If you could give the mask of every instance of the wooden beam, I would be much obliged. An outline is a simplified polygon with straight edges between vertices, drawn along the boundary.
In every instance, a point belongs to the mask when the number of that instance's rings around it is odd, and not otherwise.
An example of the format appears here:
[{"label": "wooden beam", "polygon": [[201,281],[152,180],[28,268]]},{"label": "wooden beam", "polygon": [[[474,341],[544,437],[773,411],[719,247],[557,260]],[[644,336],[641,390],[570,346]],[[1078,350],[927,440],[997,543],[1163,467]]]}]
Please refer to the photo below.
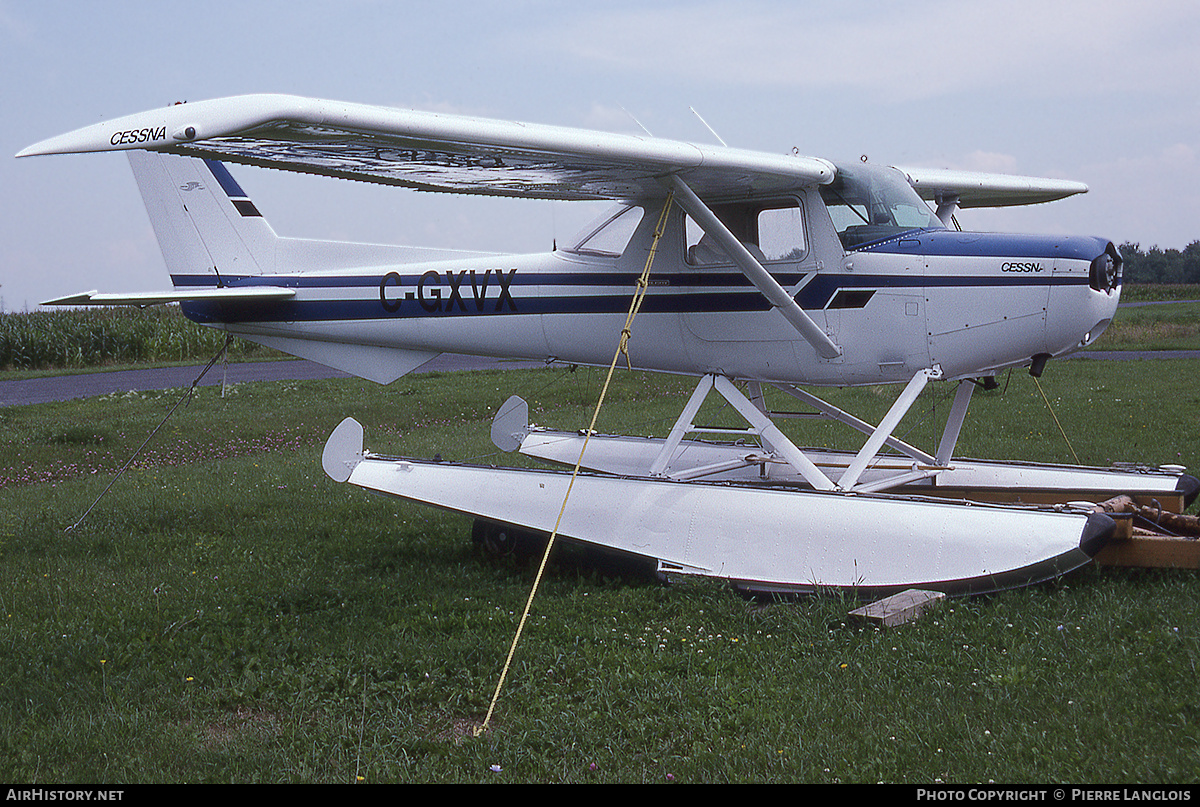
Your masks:
[{"label": "wooden beam", "polygon": [[944,593],[917,589],[909,589],[895,595],[851,611],[850,616],[885,627],[895,626],[914,620],[927,610],[939,604],[945,597]]},{"label": "wooden beam", "polygon": [[1200,540],[1158,535],[1135,535],[1129,539],[1112,541],[1095,556],[1094,561],[1099,566],[1121,567],[1200,569]]}]

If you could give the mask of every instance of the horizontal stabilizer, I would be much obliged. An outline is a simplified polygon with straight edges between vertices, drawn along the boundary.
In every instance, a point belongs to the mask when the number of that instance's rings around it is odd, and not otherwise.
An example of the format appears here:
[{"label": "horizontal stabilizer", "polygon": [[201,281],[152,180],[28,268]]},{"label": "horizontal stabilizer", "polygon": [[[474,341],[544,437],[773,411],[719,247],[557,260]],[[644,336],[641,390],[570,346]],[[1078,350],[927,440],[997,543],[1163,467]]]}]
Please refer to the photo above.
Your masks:
[{"label": "horizontal stabilizer", "polygon": [[142,306],[189,301],[215,301],[219,302],[285,300],[295,296],[295,290],[285,288],[260,286],[243,288],[214,287],[190,289],[176,289],[168,291],[116,294],[99,292],[94,290],[45,301],[40,305],[73,306]]}]

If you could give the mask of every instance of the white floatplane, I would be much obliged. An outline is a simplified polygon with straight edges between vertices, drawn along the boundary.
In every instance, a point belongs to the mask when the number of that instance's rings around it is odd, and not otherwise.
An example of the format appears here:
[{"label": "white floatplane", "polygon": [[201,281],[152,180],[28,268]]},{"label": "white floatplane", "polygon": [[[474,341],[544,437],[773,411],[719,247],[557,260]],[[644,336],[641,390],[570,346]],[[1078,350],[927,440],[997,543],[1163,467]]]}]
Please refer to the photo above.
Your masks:
[{"label": "white floatplane", "polygon": [[[1113,520],[1077,503],[1120,494],[1190,502],[1199,485],[1180,468],[1090,468],[965,460],[953,455],[973,391],[1014,366],[1040,375],[1047,361],[1091,345],[1111,322],[1121,291],[1121,255],[1108,239],[966,233],[956,228],[959,209],[1049,202],[1087,191],[1072,181],[854,163],[633,136],[264,94],[181,104],[98,124],[35,144],[18,155],[127,150],[174,286],[152,294],[74,294],[47,304],[138,305],[174,301],[196,322],[385,384],[446,352],[610,367],[635,293],[644,292],[627,358],[632,368],[698,377],[696,390],[668,435],[655,439],[586,434],[555,432],[528,425],[525,402],[510,398],[492,425],[495,444],[561,465],[580,462],[584,471],[511,469],[378,456],[364,450],[361,426],[347,419],[329,437],[322,464],[331,478],[388,495],[476,516],[477,532],[492,546],[514,532],[564,538],[648,559],[661,571],[720,577],[757,592],[853,589],[872,596],[915,586],[955,593],[987,591],[1044,580],[1086,564],[1112,534]],[[612,200],[614,208],[571,243],[544,254],[522,256],[292,239],[277,236],[224,164],[236,163],[434,191],[557,200]],[[858,450],[840,453],[800,448],[780,429],[762,394],[768,386],[865,435]],[[929,383],[958,384],[941,440],[928,452],[896,438],[896,427]],[[817,397],[811,387],[898,384],[902,390],[882,421],[871,425]],[[711,393],[722,396],[746,421],[745,429],[711,435],[691,420]],[[998,493],[1029,502],[1049,492],[1053,505],[984,503]]]}]

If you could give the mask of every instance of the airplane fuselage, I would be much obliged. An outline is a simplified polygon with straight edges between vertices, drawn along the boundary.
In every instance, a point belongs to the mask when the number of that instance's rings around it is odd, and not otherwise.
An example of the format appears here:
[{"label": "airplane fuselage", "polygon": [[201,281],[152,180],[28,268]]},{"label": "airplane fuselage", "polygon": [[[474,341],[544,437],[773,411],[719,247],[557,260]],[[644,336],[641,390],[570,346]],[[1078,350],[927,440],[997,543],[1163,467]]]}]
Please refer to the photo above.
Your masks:
[{"label": "airplane fuselage", "polygon": [[[647,294],[634,327],[629,353],[635,368],[696,375],[714,372],[736,378],[814,385],[854,385],[905,381],[924,368],[936,368],[946,378],[977,376],[1069,352],[1093,342],[1112,319],[1119,297],[1119,276],[1098,277],[1118,256],[1108,240],[1086,237],[1012,236],[928,228],[908,230],[846,246],[816,190],[797,192],[783,205],[803,220],[793,249],[780,257],[764,256],[763,265],[842,351],[834,358],[822,357],[728,259],[718,253],[699,258],[686,215],[674,209],[657,244]],[[295,289],[293,300],[267,302],[190,302],[183,309],[190,318],[252,339],[314,341],[330,346],[360,345],[430,354],[449,352],[607,366],[612,357],[639,278],[650,254],[659,210],[632,205],[584,234],[579,243],[544,254],[477,256],[340,270],[292,272],[286,264],[267,274],[221,277],[226,286],[267,285]],[[173,277],[177,286],[213,284],[212,274]],[[724,212],[736,222],[737,210]]]}]

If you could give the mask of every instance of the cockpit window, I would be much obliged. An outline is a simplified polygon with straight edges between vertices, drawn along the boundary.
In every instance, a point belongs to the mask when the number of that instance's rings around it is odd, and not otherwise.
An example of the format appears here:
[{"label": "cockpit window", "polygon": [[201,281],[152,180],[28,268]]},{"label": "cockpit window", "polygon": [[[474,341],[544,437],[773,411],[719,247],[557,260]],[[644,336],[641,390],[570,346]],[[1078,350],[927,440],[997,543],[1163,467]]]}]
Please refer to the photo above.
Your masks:
[{"label": "cockpit window", "polygon": [[835,182],[821,187],[820,191],[845,250],[851,250],[914,230],[945,228],[930,208],[917,194],[902,174],[894,169],[871,166],[844,167],[839,165]]},{"label": "cockpit window", "polygon": [[[713,205],[713,211],[739,241],[760,261],[796,261],[804,257],[808,249],[802,208],[795,198],[768,203],[759,202]],[[685,222],[686,254],[688,263],[693,266],[733,262],[731,257],[688,215]]]},{"label": "cockpit window", "polygon": [[609,211],[582,232],[576,243],[569,251],[587,254],[606,256],[620,256],[628,245],[643,216],[644,208],[628,205],[622,205]]}]

